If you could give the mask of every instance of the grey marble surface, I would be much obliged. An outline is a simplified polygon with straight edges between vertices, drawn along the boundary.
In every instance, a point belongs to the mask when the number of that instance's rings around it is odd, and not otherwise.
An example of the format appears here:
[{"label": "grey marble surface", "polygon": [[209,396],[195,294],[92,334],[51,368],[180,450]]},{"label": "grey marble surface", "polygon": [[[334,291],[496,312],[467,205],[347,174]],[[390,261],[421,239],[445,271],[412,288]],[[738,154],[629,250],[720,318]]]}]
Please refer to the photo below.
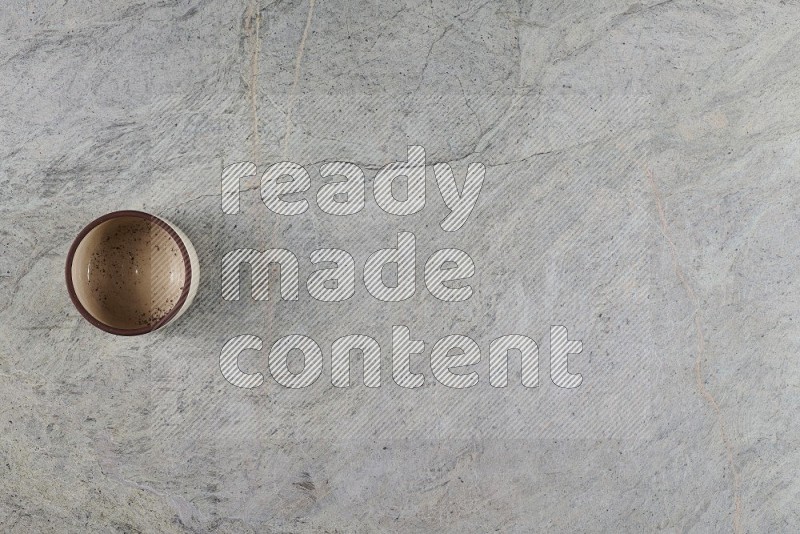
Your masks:
[{"label": "grey marble surface", "polygon": [[[530,2],[164,1],[13,0],[0,8],[0,530],[11,532],[489,532],[796,532],[800,526],[799,444],[800,258],[800,163],[800,5],[791,1]],[[67,297],[62,270],[70,241],[89,220],[115,209],[141,209],[165,216],[186,231],[200,253],[203,281],[195,304],[179,322],[145,337],[107,336],[81,319]],[[298,254],[305,278],[312,249],[346,248],[361,266],[370,252],[393,244],[398,230],[414,231],[422,259],[438,248],[461,247],[476,260],[475,296],[466,303],[444,305],[421,289],[406,303],[375,302],[361,283],[348,303],[315,303],[302,286],[299,302],[225,302],[220,295],[221,255],[237,247],[285,247]],[[388,355],[392,324],[406,324],[427,349],[417,363],[427,382],[417,391],[392,384],[386,358],[381,389],[331,387],[329,367],[311,388],[287,391],[268,377],[263,387],[245,391],[228,384],[218,369],[221,346],[238,333],[258,335],[268,348],[279,336],[300,332],[317,340],[328,358],[335,336],[370,333]],[[245,181],[240,215],[224,215],[220,208],[220,175],[225,164],[250,160],[260,168],[287,159],[307,166],[316,191],[322,161],[356,161],[367,173],[367,206],[356,216],[332,218],[315,207],[299,217],[275,217],[260,203],[257,180]],[[465,228],[448,235],[437,226],[447,213],[429,167],[426,209],[410,217],[389,217],[375,206],[370,182],[381,165],[405,159],[408,144],[424,145],[428,164],[449,162],[459,177],[473,161],[486,164],[486,184]],[[542,345],[541,386],[531,390],[513,381],[503,390],[489,387],[485,356],[490,339],[510,333],[529,335]],[[471,335],[483,350],[479,385],[459,392],[437,385],[426,362],[435,339],[454,333]],[[585,381],[575,390],[560,390],[547,379],[547,333],[550,324],[564,324],[585,349],[569,361]],[[242,366],[266,372],[267,351],[242,355]]]}]

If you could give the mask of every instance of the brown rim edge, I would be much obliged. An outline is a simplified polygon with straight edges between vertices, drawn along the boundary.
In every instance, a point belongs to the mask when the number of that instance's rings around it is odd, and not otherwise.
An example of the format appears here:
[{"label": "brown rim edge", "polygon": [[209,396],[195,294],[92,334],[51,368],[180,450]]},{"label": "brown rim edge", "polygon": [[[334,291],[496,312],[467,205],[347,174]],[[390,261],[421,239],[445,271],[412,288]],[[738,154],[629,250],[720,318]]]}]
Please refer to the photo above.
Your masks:
[{"label": "brown rim edge", "polygon": [[[154,331],[168,323],[180,310],[188,297],[192,280],[192,269],[189,253],[182,239],[168,223],[156,216],[148,213],[134,210],[122,210],[106,214],[90,222],[74,239],[69,249],[66,260],[65,271],[66,284],[71,301],[83,317],[94,326],[104,331],[115,335],[130,336],[145,334]],[[77,248],[86,236],[95,228],[106,221],[123,217],[137,217],[156,224],[167,232],[177,245],[182,255],[185,273],[185,282],[177,302],[169,312],[157,322],[150,326],[133,329],[121,329],[103,323],[90,314],[81,303],[76,294],[71,274],[72,266]]]}]

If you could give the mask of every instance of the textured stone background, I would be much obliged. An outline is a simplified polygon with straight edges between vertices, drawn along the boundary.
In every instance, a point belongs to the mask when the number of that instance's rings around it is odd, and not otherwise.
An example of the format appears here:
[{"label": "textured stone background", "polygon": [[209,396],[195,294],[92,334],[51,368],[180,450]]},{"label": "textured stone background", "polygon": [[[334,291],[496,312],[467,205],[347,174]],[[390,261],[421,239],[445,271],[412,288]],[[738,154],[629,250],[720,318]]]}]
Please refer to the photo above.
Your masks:
[{"label": "textured stone background", "polygon": [[[799,7],[796,2],[391,2],[212,0],[169,2],[10,1],[0,9],[0,427],[0,529],[13,532],[263,532],[600,531],[793,532],[800,528],[798,466],[798,283],[800,71],[797,55]],[[88,220],[114,209],[143,209],[166,216],[186,231],[201,255],[203,284],[193,308],[175,325],[142,338],[117,338],[93,329],[73,309],[63,284],[63,262],[71,239]],[[309,251],[330,245],[350,250],[360,268],[369,252],[392,244],[399,229],[417,234],[420,263],[435,249],[457,245],[476,261],[475,295],[468,303],[443,305],[420,287],[412,300],[395,305],[375,302],[360,284],[350,302],[323,306],[302,290],[299,303],[223,302],[218,282],[220,257],[230,248],[284,246],[297,253],[306,276]],[[409,143],[425,146],[428,162],[450,162],[459,177],[475,160],[487,164],[487,180],[477,207],[462,231],[446,235],[437,225],[446,213],[429,171],[428,204],[417,216],[393,219],[376,208],[369,189],[365,212],[338,220],[316,209],[294,218],[270,216],[254,189],[243,193],[241,215],[222,216],[219,195],[221,168],[248,159],[264,167],[285,158],[308,166],[316,190],[321,161],[358,161],[370,179],[383,164],[404,158]],[[259,389],[244,391],[227,384],[218,369],[219,348],[233,335],[260,335],[267,347],[282,334],[305,333],[319,342],[326,356],[336,335],[373,334],[384,349],[383,387],[331,388],[329,366],[308,390],[284,391],[270,379]],[[509,332],[530,335],[542,346],[541,386],[527,390],[514,381],[504,391],[489,387],[484,357],[477,387],[459,392],[436,385],[423,357],[414,364],[427,375],[425,387],[410,392],[390,383],[388,360],[390,325],[407,324],[428,349],[443,334],[469,334],[486,354],[489,340]],[[564,323],[585,348],[569,364],[585,378],[578,390],[559,390],[546,378],[548,325]],[[266,373],[266,352],[243,355],[242,364]]]}]

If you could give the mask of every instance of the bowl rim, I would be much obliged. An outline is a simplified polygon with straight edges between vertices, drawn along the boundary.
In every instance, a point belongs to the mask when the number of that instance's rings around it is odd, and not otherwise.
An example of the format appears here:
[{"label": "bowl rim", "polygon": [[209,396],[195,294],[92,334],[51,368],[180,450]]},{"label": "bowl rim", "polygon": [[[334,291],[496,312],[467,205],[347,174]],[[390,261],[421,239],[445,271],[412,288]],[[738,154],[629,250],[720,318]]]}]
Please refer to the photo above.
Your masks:
[{"label": "bowl rim", "polygon": [[[108,213],[97,218],[86,225],[74,239],[67,254],[65,269],[66,284],[71,301],[83,317],[94,326],[108,333],[123,336],[131,336],[144,334],[154,331],[168,323],[182,308],[188,297],[192,283],[192,268],[189,252],[183,240],[169,223],[155,215],[137,210],[121,210]],[[101,224],[110,220],[126,217],[139,218],[155,224],[167,232],[179,248],[183,259],[185,282],[178,299],[169,312],[152,325],[129,329],[115,327],[102,322],[93,316],[82,304],[76,293],[72,276],[74,257],[78,247],[89,233]]]}]

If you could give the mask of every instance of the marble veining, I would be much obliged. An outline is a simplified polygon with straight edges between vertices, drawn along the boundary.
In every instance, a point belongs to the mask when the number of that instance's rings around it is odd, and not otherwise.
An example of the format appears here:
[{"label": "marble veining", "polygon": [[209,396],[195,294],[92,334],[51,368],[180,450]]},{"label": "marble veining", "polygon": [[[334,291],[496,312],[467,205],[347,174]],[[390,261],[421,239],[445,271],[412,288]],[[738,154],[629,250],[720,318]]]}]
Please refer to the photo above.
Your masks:
[{"label": "marble veining", "polygon": [[[222,0],[141,1],[35,0],[8,3],[0,9],[0,430],[0,530],[11,532],[534,532],[794,532],[798,530],[799,326],[794,321],[800,300],[800,186],[800,74],[796,1],[602,1],[393,2]],[[527,333],[544,347],[550,324],[565,324],[585,349],[573,362],[585,379],[575,391],[557,389],[543,369],[538,389],[513,383],[501,391],[483,382],[466,391],[445,391],[424,365],[425,386],[410,392],[388,382],[379,388],[332,388],[328,372],[308,390],[286,391],[269,378],[261,389],[241,390],[227,383],[219,370],[220,347],[237,333],[261,336],[267,346],[286,333],[308,333],[327,351],[335,336],[366,331],[387,348],[392,324],[404,324],[430,348],[437,338],[460,331],[486,347],[498,334]],[[177,323],[146,336],[120,339],[93,328],[73,308],[64,285],[64,260],[72,238],[93,218],[123,208],[164,215],[186,232],[199,252],[203,276],[195,303]],[[236,247],[286,247],[301,257],[326,246],[348,249],[361,269],[369,252],[389,246],[399,230],[414,231],[422,258],[447,245],[469,251],[476,263],[475,293],[468,303],[447,307],[420,288],[410,301],[391,306],[370,299],[362,285],[349,303],[323,306],[304,293],[298,302],[224,302],[219,283],[221,255]],[[368,200],[376,173],[387,163],[404,159],[409,144],[424,145],[429,178],[425,210],[405,218],[391,218],[370,201],[357,215],[332,218],[314,205],[298,217],[275,217],[260,200],[259,176],[270,164],[288,159],[309,169],[315,193],[322,183],[318,170],[327,161],[353,161],[365,171]],[[447,162],[461,178],[473,161],[486,165],[486,184],[465,228],[448,235],[438,225],[448,213],[433,181],[432,165]],[[240,215],[221,211],[220,177],[227,164],[251,160],[259,173],[242,181]],[[252,352],[240,363],[268,374],[265,353]]]}]

